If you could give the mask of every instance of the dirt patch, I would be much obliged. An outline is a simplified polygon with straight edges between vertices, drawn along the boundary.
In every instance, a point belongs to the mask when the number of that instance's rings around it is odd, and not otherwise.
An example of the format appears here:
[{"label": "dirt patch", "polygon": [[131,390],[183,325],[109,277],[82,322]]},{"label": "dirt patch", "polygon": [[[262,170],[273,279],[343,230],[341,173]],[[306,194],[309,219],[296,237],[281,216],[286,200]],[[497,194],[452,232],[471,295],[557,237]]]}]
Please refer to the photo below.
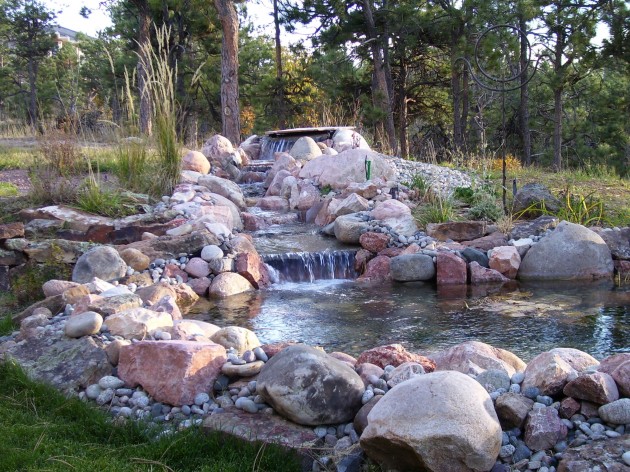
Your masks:
[{"label": "dirt patch", "polygon": [[10,183],[16,186],[18,190],[18,195],[26,195],[30,191],[31,187],[31,183],[30,179],[28,175],[28,171],[23,169],[16,169],[12,170],[6,170],[0,171],[0,182]]}]

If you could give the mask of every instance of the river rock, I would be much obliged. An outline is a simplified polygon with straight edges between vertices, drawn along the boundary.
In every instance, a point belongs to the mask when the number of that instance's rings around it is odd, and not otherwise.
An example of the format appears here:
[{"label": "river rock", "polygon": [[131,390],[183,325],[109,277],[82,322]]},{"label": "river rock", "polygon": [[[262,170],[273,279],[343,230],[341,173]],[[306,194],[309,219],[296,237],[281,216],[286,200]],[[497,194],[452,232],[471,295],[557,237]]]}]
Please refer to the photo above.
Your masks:
[{"label": "river rock", "polygon": [[482,251],[488,251],[496,247],[506,246],[508,244],[508,240],[503,233],[496,231],[488,235],[469,241],[463,241],[461,244],[465,246],[475,248]]},{"label": "river rock", "polygon": [[614,228],[605,228],[593,227],[592,230],[602,237],[602,238],[608,246],[614,259],[630,261],[630,227],[620,228],[612,229]]},{"label": "river rock", "polygon": [[323,155],[307,162],[300,171],[299,177],[303,179],[311,179],[315,181],[321,186],[329,186],[335,190],[342,190],[355,181],[359,183],[367,181],[365,165],[366,159],[371,162],[371,179],[379,178],[386,182],[396,178],[396,169],[385,156],[369,150],[351,149],[342,152],[335,156]]},{"label": "river rock", "polygon": [[365,404],[364,404],[356,415],[353,421],[353,425],[356,432],[361,435],[367,426],[368,424],[368,418],[369,414],[374,407],[383,397],[383,395],[375,395]]},{"label": "river rock", "polygon": [[556,409],[551,407],[544,407],[546,408],[533,409],[529,413],[524,433],[524,440],[527,447],[535,451],[539,451],[553,448],[555,444],[567,436],[567,427],[561,420]]},{"label": "river rock", "polygon": [[213,259],[221,259],[224,255],[223,251],[216,245],[208,245],[202,249],[200,257],[205,261],[209,261]]},{"label": "river rock", "polygon": [[215,164],[224,169],[228,164],[232,163],[232,157],[234,153],[234,149],[232,143],[227,138],[217,134],[207,140],[202,147],[201,151],[211,164]]},{"label": "river rock", "polygon": [[424,254],[406,254],[391,258],[391,272],[393,280],[402,282],[415,281],[425,281],[432,280],[435,276],[435,267],[432,257]]},{"label": "river rock", "polygon": [[334,236],[341,242],[349,244],[359,244],[361,235],[368,230],[369,227],[368,222],[363,219],[360,215],[355,213],[356,214],[343,215],[334,220]]},{"label": "river rock", "polygon": [[489,395],[479,384],[469,377],[457,372],[436,372],[415,377],[394,387],[374,407],[368,416],[368,424],[361,437],[360,443],[367,455],[387,469],[461,472],[473,470],[491,470],[501,447],[501,429]]},{"label": "river rock", "polygon": [[545,233],[549,229],[555,229],[560,220],[557,217],[549,215],[542,215],[533,220],[516,223],[510,232],[510,237],[515,240],[529,238],[532,236],[538,236]]},{"label": "river rock", "polygon": [[199,393],[211,391],[214,383],[226,358],[226,350],[218,344],[207,342],[179,341],[140,341],[140,342],[121,347],[118,368],[118,376],[130,387],[142,386],[156,401],[165,402],[175,406],[193,403],[195,396]]},{"label": "river rock", "polygon": [[481,251],[477,249],[470,247],[466,247],[461,253],[465,260],[469,263],[473,262],[477,262],[481,267],[489,268],[489,259],[485,251]]},{"label": "river rock", "polygon": [[455,254],[448,251],[441,251],[437,253],[436,271],[437,285],[451,285],[455,284],[462,285],[466,284],[467,280],[467,268],[466,261]]},{"label": "river rock", "polygon": [[132,248],[128,248],[120,251],[120,255],[127,265],[132,268],[136,271],[142,271],[148,268],[150,263],[150,258],[137,249]]},{"label": "river rock", "polygon": [[364,198],[356,194],[352,194],[344,199],[333,199],[330,203],[328,209],[330,214],[336,217],[340,216],[368,210],[369,206],[369,202]]},{"label": "river rock", "polygon": [[96,312],[100,314],[105,318],[113,314],[140,307],[143,305],[143,301],[137,294],[131,293],[123,293],[123,294],[106,297],[101,296],[93,300],[87,307],[88,310]]},{"label": "river rock", "polygon": [[534,404],[534,401],[520,394],[509,392],[498,397],[495,403],[495,409],[502,427],[506,430],[514,428],[522,428],[525,421]]},{"label": "river rock", "polygon": [[502,369],[488,369],[476,375],[476,380],[490,393],[502,389],[506,392],[510,387],[510,376]]},{"label": "river rock", "polygon": [[359,242],[362,247],[368,251],[375,253],[378,253],[386,248],[389,242],[389,236],[383,233],[367,232],[360,235]]},{"label": "river rock", "polygon": [[139,241],[123,246],[118,246],[118,250],[123,250],[128,247],[132,247],[139,250],[153,260],[160,258],[167,259],[176,258],[181,253],[198,253],[204,246],[212,244],[221,244],[216,236],[206,231],[193,231],[192,233],[177,237],[171,236],[162,236],[155,238]]},{"label": "river rock", "polygon": [[364,271],[358,279],[359,280],[376,281],[391,280],[391,271],[390,267],[391,259],[386,256],[379,255],[367,261]]},{"label": "river rock", "polygon": [[189,151],[183,156],[182,161],[182,170],[186,171],[190,171],[197,172],[204,175],[209,173],[211,167],[210,163],[203,153],[198,151]]},{"label": "river rock", "polygon": [[210,323],[198,320],[190,319],[183,319],[174,321],[173,327],[167,331],[172,334],[172,340],[193,340],[198,337],[204,337],[209,340],[213,335],[221,329],[220,327]]},{"label": "river rock", "polygon": [[175,300],[175,298],[170,295],[166,295],[153,305],[148,308],[153,311],[160,312],[168,313],[174,321],[182,319],[182,314]]},{"label": "river rock", "polygon": [[425,372],[430,372],[434,371],[436,366],[434,361],[421,355],[409,352],[400,344],[390,344],[377,347],[367,350],[360,354],[357,360],[357,364],[370,363],[382,368],[388,365],[392,365],[396,367],[406,362],[412,362],[417,363],[423,366]]},{"label": "river rock", "polygon": [[407,380],[416,376],[425,374],[424,368],[421,364],[413,362],[405,362],[394,369],[389,375],[389,379],[386,384],[390,387],[393,387]]},{"label": "river rock", "polygon": [[258,205],[261,209],[270,211],[285,212],[289,210],[289,205],[288,201],[284,198],[279,196],[269,196],[261,198],[258,202]]},{"label": "river rock", "polygon": [[470,277],[470,281],[471,285],[489,284],[496,283],[503,283],[509,281],[509,279],[499,272],[495,270],[483,267],[476,262],[472,261],[469,265]]},{"label": "river rock", "polygon": [[42,290],[45,296],[45,297],[49,297],[62,294],[66,290],[73,287],[80,285],[79,283],[70,281],[53,279],[46,282],[42,285]]},{"label": "river rock", "polygon": [[608,403],[619,399],[619,392],[617,386],[613,377],[608,374],[601,372],[593,373],[582,373],[575,379],[568,382],[563,389],[563,392],[566,396],[588,401],[600,405]]},{"label": "river rock", "polygon": [[411,215],[411,211],[409,207],[403,203],[397,200],[390,199],[377,203],[374,209],[370,213],[371,217],[376,220],[392,220],[402,218]]},{"label": "river rock", "polygon": [[297,345],[286,348],[275,355],[265,364],[257,378],[257,393],[281,415],[296,423],[306,425],[338,424],[352,420],[361,406],[361,399],[364,389],[362,380],[350,366],[329,356],[320,350],[304,345]]},{"label": "river rock", "polygon": [[237,273],[247,279],[254,288],[259,289],[266,287],[270,284],[270,276],[267,267],[256,250],[253,247],[251,251],[243,252],[238,253],[234,261],[235,265],[235,269]]},{"label": "river rock", "polygon": [[144,308],[134,308],[132,309],[120,312],[107,317],[103,323],[112,335],[120,336],[126,339],[143,339],[152,332],[158,329],[164,330],[173,326],[173,318],[167,313],[161,312],[157,312]]},{"label": "river rock", "polygon": [[528,183],[518,190],[514,197],[513,206],[513,213],[521,213],[525,216],[530,215],[540,215],[541,206],[550,213],[556,213],[560,207],[560,203],[543,184],[537,183]]},{"label": "river rock", "polygon": [[630,469],[630,464],[628,459],[624,460],[630,450],[630,433],[617,438],[609,439],[605,441],[595,441],[576,447],[571,447],[564,451],[562,459],[557,468],[558,472],[593,472],[597,471],[606,472],[628,472]]},{"label": "river rock", "polygon": [[209,289],[209,296],[216,298],[223,298],[253,290],[255,289],[246,278],[236,273],[230,272],[222,272],[214,278]]},{"label": "river rock", "polygon": [[245,328],[233,326],[229,326],[221,329],[211,336],[211,340],[227,348],[234,348],[241,356],[245,351],[252,350],[261,345],[255,333]]},{"label": "river rock", "polygon": [[221,373],[229,377],[251,377],[258,374],[261,370],[265,363],[262,361],[255,361],[240,365],[238,365],[227,362],[222,366]]},{"label": "river rock", "polygon": [[463,222],[429,223],[426,227],[427,235],[435,239],[442,241],[452,240],[455,241],[467,241],[476,239],[484,236],[486,228],[486,223],[482,221],[467,221]]},{"label": "river rock", "polygon": [[518,278],[525,280],[588,280],[613,277],[613,264],[610,250],[602,238],[594,232],[580,225],[562,221],[551,234],[543,238],[529,250],[523,259],[518,272]]},{"label": "river rock", "polygon": [[309,161],[317,157],[322,155],[322,151],[317,144],[311,137],[307,136],[301,137],[294,143],[289,152],[291,156],[298,160],[305,161]]},{"label": "river rock", "polygon": [[489,260],[489,267],[497,271],[506,277],[511,279],[515,279],[521,262],[521,258],[517,249],[513,246],[501,246],[493,248]]},{"label": "river rock", "polygon": [[107,246],[99,246],[90,250],[78,258],[72,274],[72,281],[80,283],[88,283],[95,277],[108,281],[116,280],[124,276],[127,270],[127,265],[116,250]]},{"label": "river rock", "polygon": [[302,181],[298,181],[298,187],[299,193],[297,202],[296,207],[298,211],[306,211],[310,209],[319,202],[321,197],[319,189],[310,182]]},{"label": "river rock", "polygon": [[598,412],[602,420],[608,423],[619,425],[624,424],[630,424],[630,398],[623,398],[599,407]]},{"label": "river rock", "polygon": [[522,386],[523,389],[530,387],[536,387],[540,390],[540,394],[552,396],[560,393],[571,377],[575,376],[589,367],[599,365],[598,361],[587,353],[571,348],[556,348],[540,354],[530,361],[525,370],[525,377]]},{"label": "river rock", "polygon": [[210,269],[207,261],[199,257],[192,257],[186,264],[185,271],[190,275],[197,278],[204,277],[208,276],[210,273]]},{"label": "river rock", "polygon": [[436,366],[436,370],[453,370],[468,374],[478,375],[485,370],[492,369],[498,369],[504,371],[507,375],[511,377],[517,372],[523,372],[527,365],[516,355],[506,350],[494,347],[478,341],[469,341],[457,345],[443,351],[434,354],[430,357],[435,361]]},{"label": "river rock", "polygon": [[94,312],[89,311],[69,317],[65,324],[64,331],[67,337],[78,338],[98,333],[103,323],[103,319],[101,315]]},{"label": "river rock", "polygon": [[621,395],[626,397],[630,397],[630,361],[626,361],[628,362],[623,363],[613,371],[611,375],[615,382]]},{"label": "river rock", "polygon": [[357,131],[350,129],[338,129],[333,136],[333,149],[338,152],[343,152],[344,150],[357,148],[370,150],[370,148],[365,139]]}]

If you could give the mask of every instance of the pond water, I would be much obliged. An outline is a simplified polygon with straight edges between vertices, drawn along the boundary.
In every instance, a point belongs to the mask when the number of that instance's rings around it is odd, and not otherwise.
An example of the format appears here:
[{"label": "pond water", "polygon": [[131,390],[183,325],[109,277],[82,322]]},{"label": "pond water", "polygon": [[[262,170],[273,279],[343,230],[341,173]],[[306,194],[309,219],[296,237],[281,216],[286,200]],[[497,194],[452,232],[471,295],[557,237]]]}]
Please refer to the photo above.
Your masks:
[{"label": "pond water", "polygon": [[532,285],[519,284],[500,290],[496,288],[466,287],[438,291],[434,285],[389,283],[367,284],[350,280],[319,280],[312,283],[282,283],[274,285],[269,289],[216,301],[203,300],[190,316],[222,326],[237,325],[252,329],[263,343],[293,340],[323,347],[329,352],[337,350],[356,355],[368,348],[393,342],[401,343],[409,349],[425,354],[469,340],[477,340],[511,351],[527,361],[537,354],[554,347],[573,347],[589,353],[597,358],[620,352],[630,352],[630,287],[615,287],[611,284],[578,285],[556,284]]}]

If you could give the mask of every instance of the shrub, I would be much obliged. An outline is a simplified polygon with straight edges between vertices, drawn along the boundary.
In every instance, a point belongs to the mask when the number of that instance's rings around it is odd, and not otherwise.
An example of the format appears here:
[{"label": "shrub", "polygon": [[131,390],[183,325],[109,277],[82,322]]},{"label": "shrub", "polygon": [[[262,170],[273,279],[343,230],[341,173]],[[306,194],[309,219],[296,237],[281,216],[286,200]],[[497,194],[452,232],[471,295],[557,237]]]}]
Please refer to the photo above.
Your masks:
[{"label": "shrub", "polygon": [[69,280],[71,276],[71,267],[63,262],[63,256],[61,248],[53,244],[51,247],[51,256],[43,263],[37,263],[31,260],[19,269],[18,273],[11,281],[12,292],[16,299],[19,305],[25,305],[33,303],[45,297],[42,290],[42,285],[49,280],[54,279],[60,279]]},{"label": "shrub", "polygon": [[417,207],[414,212],[414,216],[418,224],[423,227],[430,223],[441,223],[454,220],[456,216],[454,209],[453,202],[448,198],[446,198],[432,192],[428,192],[425,199],[425,203]]}]

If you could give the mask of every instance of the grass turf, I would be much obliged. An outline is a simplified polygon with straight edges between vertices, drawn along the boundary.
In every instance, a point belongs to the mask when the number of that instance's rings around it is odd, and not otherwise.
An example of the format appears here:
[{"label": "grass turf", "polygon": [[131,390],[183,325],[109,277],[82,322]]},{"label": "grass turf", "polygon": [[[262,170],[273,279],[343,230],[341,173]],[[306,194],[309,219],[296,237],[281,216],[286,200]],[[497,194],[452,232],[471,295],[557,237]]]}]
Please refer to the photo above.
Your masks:
[{"label": "grass turf", "polygon": [[113,471],[197,471],[201,472],[260,471],[297,471],[301,469],[296,455],[274,446],[253,444],[219,434],[206,434],[196,427],[158,438],[155,427],[131,421],[117,424],[104,412],[75,398],[67,398],[50,386],[32,381],[14,362],[5,361],[0,363],[0,470],[5,471]]}]

